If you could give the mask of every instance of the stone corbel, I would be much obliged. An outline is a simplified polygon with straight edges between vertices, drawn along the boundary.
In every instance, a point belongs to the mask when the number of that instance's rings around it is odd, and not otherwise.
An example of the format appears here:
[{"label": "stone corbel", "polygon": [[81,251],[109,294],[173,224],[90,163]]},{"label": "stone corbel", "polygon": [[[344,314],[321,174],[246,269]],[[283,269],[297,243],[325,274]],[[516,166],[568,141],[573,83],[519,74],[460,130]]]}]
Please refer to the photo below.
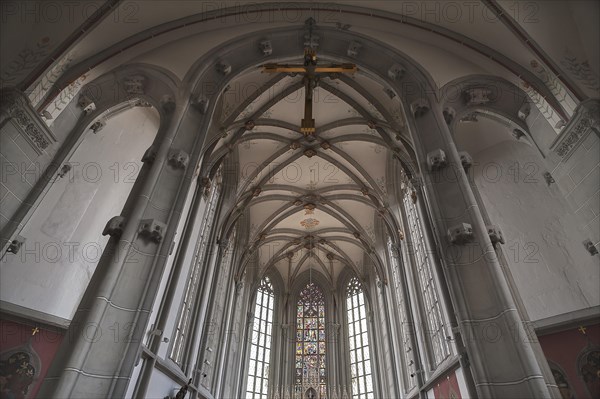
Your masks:
[{"label": "stone corbel", "polygon": [[151,145],[144,153],[141,159],[142,162],[145,163],[151,164],[153,163],[155,159],[157,154],[157,150],[155,146]]},{"label": "stone corbel", "polygon": [[272,45],[270,40],[269,40],[266,39],[259,42],[259,48],[263,55],[265,56],[269,56],[272,54],[273,48],[272,50]]},{"label": "stone corbel", "polygon": [[113,216],[107,223],[102,233],[103,236],[109,235],[110,236],[118,239],[122,235],[125,223],[125,216]]},{"label": "stone corbel", "polygon": [[189,161],[189,155],[185,151],[181,150],[171,150],[168,159],[168,163],[176,169],[186,170]]},{"label": "stone corbel", "polygon": [[450,107],[446,107],[443,111],[443,115],[447,125],[450,125],[455,118],[456,116],[456,112],[454,108]]},{"label": "stone corbel", "polygon": [[352,41],[349,45],[348,49],[347,50],[347,55],[350,57],[357,57],[359,53],[359,51],[362,46],[362,45],[360,42],[356,41]]},{"label": "stone corbel", "polygon": [[7,252],[15,254],[17,254],[22,246],[25,242],[26,238],[19,235],[17,235],[11,242],[8,248],[7,247]]},{"label": "stone corbel", "polygon": [[406,73],[406,71],[404,67],[399,64],[394,64],[388,71],[388,76],[393,80],[398,81],[402,80]]},{"label": "stone corbel", "polygon": [[588,239],[583,242],[585,248],[590,254],[592,256],[598,255],[598,250],[591,240]]},{"label": "stone corbel", "polygon": [[488,234],[493,246],[496,247],[497,244],[505,244],[505,240],[503,236],[503,234],[500,228],[496,225],[490,225],[486,226]]},{"label": "stone corbel", "polygon": [[216,64],[216,68],[219,73],[225,76],[226,76],[231,73],[232,68],[230,64],[224,61],[220,61]]},{"label": "stone corbel", "polygon": [[466,173],[468,171],[473,164],[473,160],[469,153],[465,151],[460,151],[459,154],[461,164]]},{"label": "stone corbel", "polygon": [[160,102],[161,106],[166,113],[168,114],[172,113],[175,109],[176,107],[176,103],[172,96],[168,95],[165,95],[161,98]]},{"label": "stone corbel", "polygon": [[447,166],[447,158],[445,153],[441,148],[436,150],[432,151],[427,154],[427,162],[429,169],[432,173],[434,171],[439,170]]},{"label": "stone corbel", "polygon": [[518,118],[524,121],[526,120],[526,119],[529,115],[531,111],[531,106],[528,102],[524,102],[518,111]]},{"label": "stone corbel", "polygon": [[391,99],[394,99],[396,97],[396,93],[392,90],[389,88],[385,87],[383,90],[387,96]]},{"label": "stone corbel", "polygon": [[472,226],[467,223],[462,223],[448,229],[448,233],[449,240],[452,244],[459,245],[463,245],[474,240],[474,236]]},{"label": "stone corbel", "polygon": [[103,118],[101,118],[97,120],[91,125],[89,129],[93,131],[94,134],[96,134],[103,129],[106,125],[106,120]]},{"label": "stone corbel", "polygon": [[207,97],[203,95],[199,95],[197,96],[191,100],[191,105],[198,110],[201,114],[205,114],[207,113],[210,101],[209,101],[208,97]]},{"label": "stone corbel", "polygon": [[425,99],[421,98],[421,99],[416,100],[412,103],[410,107],[414,117],[419,118],[426,114],[429,110],[430,109],[429,104]]},{"label": "stone corbel", "polygon": [[144,238],[148,241],[156,243],[160,243],[164,237],[166,226],[165,224],[155,219],[146,219],[141,221],[138,231],[139,236]]},{"label": "stone corbel", "polygon": [[94,102],[88,95],[84,94],[80,95],[79,97],[77,105],[83,110],[84,114],[88,115],[96,109],[96,106]]}]

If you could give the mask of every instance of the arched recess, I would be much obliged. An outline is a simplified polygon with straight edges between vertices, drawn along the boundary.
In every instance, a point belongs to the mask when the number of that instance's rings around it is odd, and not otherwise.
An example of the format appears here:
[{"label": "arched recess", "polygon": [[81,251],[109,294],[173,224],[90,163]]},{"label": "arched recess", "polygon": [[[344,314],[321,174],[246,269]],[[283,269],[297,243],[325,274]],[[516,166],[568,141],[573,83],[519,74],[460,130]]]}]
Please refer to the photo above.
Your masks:
[{"label": "arched recess", "polygon": [[[2,300],[47,313],[67,320],[71,319],[111,237],[119,237],[123,230],[124,222],[130,211],[131,203],[148,171],[146,164],[151,156],[147,151],[157,139],[160,122],[160,112],[147,101],[143,106],[136,105],[144,99],[134,99],[110,107],[97,109],[98,117],[71,135],[76,139],[58,170],[47,183],[27,221],[19,232],[26,240],[19,254],[6,254],[3,265]],[[36,275],[39,281],[28,279],[26,275]]]},{"label": "arched recess", "polygon": [[[49,153],[54,155],[49,162],[44,155],[33,160],[37,165],[27,183],[32,187],[27,193],[26,198],[12,216],[13,223],[7,225],[1,233],[2,237],[9,238],[7,242],[11,242],[30,218],[61,169],[81,143],[84,136],[92,126],[98,132],[105,126],[107,118],[116,112],[133,107],[151,107],[159,112],[160,127],[167,126],[170,119],[169,106],[177,91],[179,80],[169,72],[156,66],[145,64],[132,64],[122,66],[90,82],[82,88],[77,97],[71,99],[70,103],[64,105],[65,110],[50,124],[49,129],[56,137],[57,141]],[[112,173],[109,169],[106,173]]]},{"label": "arched recess", "polygon": [[582,351],[577,358],[577,372],[584,384],[591,398],[598,397],[600,393],[600,347],[596,346],[591,346]]},{"label": "arched recess", "polygon": [[469,75],[448,83],[440,89],[441,95],[441,102],[444,112],[444,116],[451,132],[455,131],[460,124],[477,122],[480,117],[490,119],[509,127],[515,139],[529,142],[537,148],[542,157],[546,157],[547,149],[556,137],[551,125],[547,122],[533,103],[531,99],[522,89],[503,79],[494,76],[482,75]]}]

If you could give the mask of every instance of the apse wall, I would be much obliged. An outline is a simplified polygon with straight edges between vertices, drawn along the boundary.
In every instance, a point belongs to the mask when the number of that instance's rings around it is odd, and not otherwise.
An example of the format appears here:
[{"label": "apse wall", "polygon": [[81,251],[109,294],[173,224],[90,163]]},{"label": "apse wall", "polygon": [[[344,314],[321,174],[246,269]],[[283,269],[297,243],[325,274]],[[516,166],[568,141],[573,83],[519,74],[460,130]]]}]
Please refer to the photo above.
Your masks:
[{"label": "apse wall", "polygon": [[141,157],[145,150],[152,144],[158,128],[158,114],[151,108],[133,108],[108,119],[106,127],[96,133],[87,129],[83,140],[67,163],[73,167],[62,177],[52,175],[51,186],[42,201],[20,233],[26,240],[17,254],[7,253],[1,261],[2,277],[0,284],[0,296],[3,308],[11,309],[11,304],[49,315],[66,322],[71,319],[92,276],[109,236],[101,236],[107,221],[120,213],[142,166]]},{"label": "apse wall", "polygon": [[508,140],[500,142],[473,155],[475,164],[471,172],[490,220],[501,228],[506,241],[502,249],[514,280],[531,320],[537,320],[598,305],[600,301],[598,286],[600,275],[597,265],[597,258],[590,256],[581,242],[586,238],[586,232],[579,220],[572,211],[563,194],[556,184],[547,182],[544,177],[545,165],[534,146],[521,141]]}]

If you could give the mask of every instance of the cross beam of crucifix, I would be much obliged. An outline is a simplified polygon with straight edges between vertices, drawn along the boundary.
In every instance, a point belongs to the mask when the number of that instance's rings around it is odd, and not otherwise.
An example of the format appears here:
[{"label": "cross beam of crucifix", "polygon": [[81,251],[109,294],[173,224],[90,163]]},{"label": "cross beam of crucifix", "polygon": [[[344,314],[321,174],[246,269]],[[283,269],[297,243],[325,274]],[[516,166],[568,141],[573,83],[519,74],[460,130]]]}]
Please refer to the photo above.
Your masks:
[{"label": "cross beam of crucifix", "polygon": [[301,122],[300,132],[307,136],[312,136],[315,132],[315,122],[312,113],[313,92],[320,77],[319,74],[343,73],[348,73],[353,74],[358,70],[355,64],[333,64],[321,66],[317,66],[317,60],[316,51],[309,47],[304,50],[304,65],[284,64],[266,64],[262,66],[263,72],[268,73],[279,73],[300,74],[304,75],[303,81],[305,89],[305,104],[304,117]]}]

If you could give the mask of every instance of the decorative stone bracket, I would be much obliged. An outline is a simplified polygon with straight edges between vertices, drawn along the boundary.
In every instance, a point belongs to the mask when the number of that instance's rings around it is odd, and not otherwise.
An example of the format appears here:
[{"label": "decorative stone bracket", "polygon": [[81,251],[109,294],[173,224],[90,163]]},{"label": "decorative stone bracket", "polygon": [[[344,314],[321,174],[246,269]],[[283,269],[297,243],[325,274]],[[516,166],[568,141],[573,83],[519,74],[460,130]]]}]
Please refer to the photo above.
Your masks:
[{"label": "decorative stone bracket", "polygon": [[157,153],[155,146],[150,146],[144,153],[141,159],[142,162],[145,163],[152,164],[154,161],[156,157]]},{"label": "decorative stone bracket", "polygon": [[18,234],[11,242],[8,248],[7,247],[7,252],[11,253],[16,254],[18,253],[21,247],[25,242],[26,238],[19,235]]},{"label": "decorative stone bracket", "polygon": [[584,246],[591,256],[598,255],[598,250],[594,244],[588,239],[583,242]]},{"label": "decorative stone bracket", "polygon": [[225,76],[231,73],[232,68],[230,64],[225,62],[226,61],[221,61],[216,64],[216,68],[218,72]]},{"label": "decorative stone bracket", "polygon": [[77,103],[79,107],[83,109],[84,114],[88,115],[96,109],[96,106],[94,102],[88,95],[83,94],[79,96],[78,103]]},{"label": "decorative stone bracket", "polygon": [[496,225],[489,225],[487,226],[486,226],[488,234],[489,237],[494,247],[496,247],[496,244],[505,244],[505,240],[503,236],[503,234],[500,228]]},{"label": "decorative stone bracket", "polygon": [[176,103],[172,96],[168,95],[165,95],[161,98],[160,103],[163,109],[166,113],[171,113],[175,110],[176,106]]},{"label": "decorative stone bracket", "polygon": [[102,233],[103,236],[109,235],[110,236],[118,239],[122,235],[125,222],[125,216],[113,216],[107,223]]},{"label": "decorative stone bracket", "polygon": [[356,41],[352,41],[349,45],[348,49],[347,50],[347,55],[350,57],[357,57],[362,46],[362,45],[360,42]]},{"label": "decorative stone bracket", "polygon": [[169,154],[168,163],[176,169],[180,169],[185,170],[189,162],[189,155],[185,151],[181,150],[172,150]]},{"label": "decorative stone bracket", "polygon": [[456,112],[454,108],[450,107],[446,107],[445,109],[444,107],[443,113],[444,119],[447,125],[450,125],[453,120],[454,120],[456,116]]},{"label": "decorative stone bracket", "polygon": [[263,55],[265,56],[269,56],[272,54],[273,48],[272,50],[272,45],[270,40],[262,40],[259,44],[259,48]]},{"label": "decorative stone bracket", "polygon": [[469,170],[473,163],[473,160],[469,153],[465,152],[466,151],[462,151],[458,153],[460,154],[459,155],[462,166],[466,173]]},{"label": "decorative stone bracket", "polygon": [[554,183],[555,183],[555,179],[553,177],[550,172],[544,172],[543,175],[544,178],[548,186],[549,186]]},{"label": "decorative stone bracket", "polygon": [[167,226],[163,223],[154,219],[146,219],[141,221],[138,231],[139,235],[147,240],[157,243],[160,243],[164,237],[164,234]]},{"label": "decorative stone bracket", "polygon": [[205,114],[207,113],[210,102],[210,101],[207,96],[202,95],[198,95],[198,96],[193,99],[192,99],[191,103],[193,107],[197,109],[201,114]]},{"label": "decorative stone bracket", "polygon": [[424,99],[418,99],[412,103],[410,107],[414,117],[417,118],[421,117],[427,113],[430,107],[429,106],[428,102]]},{"label": "decorative stone bracket", "polygon": [[435,171],[443,168],[447,166],[447,158],[445,153],[441,148],[436,150],[432,151],[427,154],[427,163],[430,171]]},{"label": "decorative stone bracket", "polygon": [[461,245],[465,244],[474,240],[473,230],[471,225],[467,223],[462,223],[448,229],[448,236],[451,243],[457,245]]},{"label": "decorative stone bracket", "polygon": [[404,77],[406,72],[405,68],[398,64],[394,64],[388,71],[388,75],[392,80],[399,81]]},{"label": "decorative stone bracket", "polygon": [[93,131],[94,134],[96,134],[103,129],[106,125],[106,120],[102,118],[97,120],[88,128]]}]

